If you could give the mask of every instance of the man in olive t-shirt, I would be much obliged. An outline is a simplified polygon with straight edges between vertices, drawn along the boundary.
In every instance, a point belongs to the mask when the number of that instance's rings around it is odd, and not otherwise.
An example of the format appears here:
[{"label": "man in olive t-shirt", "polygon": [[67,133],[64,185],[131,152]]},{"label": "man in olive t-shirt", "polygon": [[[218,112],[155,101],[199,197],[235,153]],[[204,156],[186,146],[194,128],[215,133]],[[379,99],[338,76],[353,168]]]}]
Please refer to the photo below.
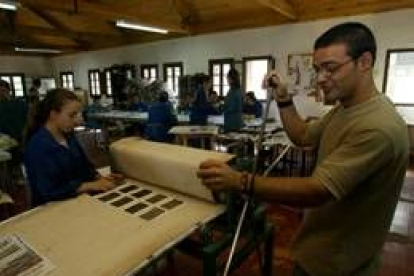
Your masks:
[{"label": "man in olive t-shirt", "polygon": [[[408,135],[406,125],[386,97],[377,90],[373,78],[373,67],[376,55],[376,42],[371,30],[361,23],[350,22],[335,26],[324,33],[315,41],[313,59],[317,85],[323,92],[326,102],[337,103],[329,113],[319,120],[308,123],[299,116],[291,96],[275,71],[269,73],[263,80],[263,88],[272,88],[284,128],[292,142],[299,146],[313,146],[318,152],[316,168],[310,177],[255,177],[253,188],[255,196],[268,200],[306,209],[304,220],[293,244],[292,251],[295,264],[293,275],[332,276],[359,275],[374,275],[378,266],[377,260],[388,231],[398,199],[408,162]],[[233,170],[225,163],[214,160],[207,160],[201,164],[197,173],[205,185],[214,190],[234,190],[245,191],[251,175]]]}]

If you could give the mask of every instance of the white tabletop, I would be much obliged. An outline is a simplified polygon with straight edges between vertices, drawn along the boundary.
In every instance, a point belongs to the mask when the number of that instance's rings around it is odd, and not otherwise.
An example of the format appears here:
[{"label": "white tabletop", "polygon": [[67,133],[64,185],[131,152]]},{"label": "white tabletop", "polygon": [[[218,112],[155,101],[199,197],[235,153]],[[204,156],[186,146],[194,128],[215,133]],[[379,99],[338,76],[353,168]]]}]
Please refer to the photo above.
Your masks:
[{"label": "white tabletop", "polygon": [[192,126],[174,126],[174,127],[170,129],[169,133],[171,134],[180,135],[217,135],[219,131],[219,127],[217,126],[213,126],[209,125],[205,126],[196,126],[190,125]]}]

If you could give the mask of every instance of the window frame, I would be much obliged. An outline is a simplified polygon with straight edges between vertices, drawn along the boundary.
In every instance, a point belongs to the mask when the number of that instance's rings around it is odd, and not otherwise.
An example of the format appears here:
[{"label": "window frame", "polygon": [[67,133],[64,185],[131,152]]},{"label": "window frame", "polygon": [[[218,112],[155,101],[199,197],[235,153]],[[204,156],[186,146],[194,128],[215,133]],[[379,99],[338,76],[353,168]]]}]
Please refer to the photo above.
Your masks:
[{"label": "window frame", "polygon": [[[14,97],[15,98],[26,98],[27,94],[26,93],[26,81],[25,74],[23,73],[14,72],[12,73],[0,73],[0,80],[2,77],[6,77],[10,79],[10,83],[9,81],[10,87],[10,96]],[[20,77],[22,82],[22,84],[23,96],[16,96],[16,91],[13,79],[13,77]]]},{"label": "window frame", "polygon": [[[383,81],[382,92],[387,95],[388,94],[387,87],[389,79],[389,75],[390,67],[389,69],[390,64],[390,60],[391,54],[398,53],[403,53],[410,52],[414,53],[414,48],[397,48],[395,49],[387,49],[385,60],[385,65]],[[395,106],[399,106],[404,107],[404,106],[409,107],[414,107],[414,102],[412,103],[397,103],[393,101],[390,96],[390,99]]]},{"label": "window frame", "polygon": [[[62,71],[64,72],[60,72],[60,83],[62,87],[70,90],[74,90],[75,88],[75,83],[74,72],[72,71]],[[70,76],[72,77],[72,88],[68,87],[65,87],[64,83],[65,83],[64,79],[65,75],[67,79],[67,77]],[[65,82],[68,83],[69,83],[69,81]]]},{"label": "window frame", "polygon": [[219,84],[219,88],[217,92],[219,96],[224,96],[229,91],[224,91],[224,86],[223,79],[226,78],[227,73],[223,73],[223,66],[229,64],[231,69],[235,67],[235,59],[233,58],[223,58],[221,59],[209,59],[209,75],[211,76],[213,84],[213,90],[215,90],[214,75],[215,77],[213,70],[214,65],[219,65],[220,67],[220,73],[219,78],[220,82]]},{"label": "window frame", "polygon": [[[273,55],[263,55],[261,56],[253,56],[243,57],[242,60],[243,65],[242,66],[242,86],[247,92],[247,63],[250,61],[267,60],[268,62],[268,66],[267,70],[268,72],[273,69],[275,68],[276,60]],[[258,97],[256,98],[260,101],[264,101],[267,99]],[[255,91],[256,97],[257,95],[257,91]]]},{"label": "window frame", "polygon": [[[140,67],[140,72],[141,78],[150,80],[151,83],[159,78],[159,75],[158,64],[142,64]],[[145,78],[144,75],[145,70],[149,70],[149,78]],[[151,69],[155,69],[155,76],[151,76]]]},{"label": "window frame", "polygon": [[[112,71],[110,67],[106,68],[103,71],[104,81],[103,79],[104,87],[104,93],[106,97],[111,98],[113,97],[112,84]],[[109,84],[108,82],[108,78],[107,74],[109,73]]]},{"label": "window frame", "polygon": [[[102,92],[101,75],[101,71],[98,69],[89,69],[88,72],[89,91],[89,93],[90,97],[94,98],[98,98],[102,96]],[[94,74],[92,73],[97,73],[98,75],[97,85],[93,87],[95,88],[99,88],[99,93],[94,94],[93,92],[93,88],[91,74]]]},{"label": "window frame", "polygon": [[[167,72],[168,68],[172,68],[172,73],[173,85],[172,89],[174,94],[174,97],[178,98],[180,93],[179,82],[179,78],[183,76],[184,72],[184,69],[183,62],[171,62],[169,63],[164,63],[163,66],[163,79],[165,83],[168,83],[168,77]],[[176,77],[176,73],[175,69],[179,67],[180,75]]]}]

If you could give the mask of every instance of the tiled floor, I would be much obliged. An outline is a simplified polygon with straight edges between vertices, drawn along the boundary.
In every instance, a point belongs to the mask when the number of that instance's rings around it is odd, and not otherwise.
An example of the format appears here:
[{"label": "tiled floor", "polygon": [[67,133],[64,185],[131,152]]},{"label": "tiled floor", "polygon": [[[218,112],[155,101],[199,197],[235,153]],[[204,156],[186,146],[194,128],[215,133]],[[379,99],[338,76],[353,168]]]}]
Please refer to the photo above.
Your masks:
[{"label": "tiled floor", "polygon": [[[414,275],[414,164],[407,172],[406,180],[401,195],[401,199],[398,205],[388,239],[383,249],[383,264],[380,272],[377,276],[405,276]],[[291,263],[290,259],[289,246],[295,231],[300,223],[300,213],[296,211],[276,205],[270,205],[268,212],[269,220],[275,224],[278,228],[274,245],[275,250],[273,260],[273,274],[280,276],[290,275]],[[174,254],[174,266],[163,264],[150,275],[163,276],[171,275],[178,276],[185,276],[202,275],[202,262],[178,252]],[[240,268],[231,275],[240,276],[255,276],[260,274],[257,254],[253,254]],[[91,150],[87,152],[93,162],[97,166],[102,166],[108,164],[108,158],[99,148],[95,147],[93,141],[87,140],[88,146]],[[13,194],[16,201],[15,212],[18,213],[24,210],[27,206],[25,190],[23,185],[18,185]]]},{"label": "tiled floor", "polygon": [[388,240],[383,248],[383,265],[381,271],[378,276],[389,276],[393,275],[404,276],[414,275],[414,167],[411,165],[406,175],[406,179],[404,185],[397,208],[395,213]]}]

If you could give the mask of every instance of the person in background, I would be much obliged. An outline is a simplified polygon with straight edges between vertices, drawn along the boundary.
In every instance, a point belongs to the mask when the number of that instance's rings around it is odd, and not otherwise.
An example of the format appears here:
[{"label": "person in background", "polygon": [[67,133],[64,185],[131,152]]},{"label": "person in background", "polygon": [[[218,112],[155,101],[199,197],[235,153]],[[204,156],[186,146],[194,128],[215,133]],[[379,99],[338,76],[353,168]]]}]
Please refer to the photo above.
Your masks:
[{"label": "person in background", "polygon": [[169,96],[167,92],[163,91],[160,94],[157,102],[154,103],[149,106],[148,115],[148,122],[145,130],[145,134],[149,140],[160,142],[170,142],[173,140],[173,136],[168,133],[171,127],[177,124],[177,119],[173,111],[173,106],[169,100]]},{"label": "person in background", "polygon": [[114,174],[104,177],[100,176],[89,161],[74,135],[74,128],[82,123],[81,113],[82,105],[78,97],[71,91],[62,88],[58,88],[48,92],[44,99],[39,102],[29,119],[25,135],[24,162],[26,169],[28,181],[31,188],[32,205],[37,206],[52,201],[68,199],[82,193],[90,193],[103,192],[114,188],[117,181],[123,179],[121,175]]},{"label": "person in background", "polygon": [[198,83],[196,92],[195,93],[195,99],[192,104],[191,108],[190,119],[190,125],[207,125],[207,123],[209,108],[208,96],[210,92],[212,85],[211,77],[207,75],[201,74],[196,82]]},{"label": "person in background", "polygon": [[248,115],[252,115],[256,118],[260,118],[262,117],[262,113],[263,107],[262,109],[262,104],[257,100],[253,91],[250,91],[245,94],[245,99],[243,107],[243,114]]},{"label": "person in background", "polygon": [[185,94],[181,100],[180,98],[180,102],[177,108],[178,113],[183,114],[190,114],[193,102],[194,102],[194,100],[192,96],[188,94]]},{"label": "person in background", "polygon": [[95,113],[104,112],[106,111],[106,109],[101,103],[101,97],[99,96],[94,96],[92,99],[92,103],[86,106],[83,111],[83,116],[85,120],[85,126],[88,128],[95,129],[99,129],[101,128],[101,124],[98,119],[93,118],[93,114]]},{"label": "person in background", "polygon": [[209,108],[208,115],[220,115],[222,112],[222,102],[221,102],[217,92],[212,90],[209,94]]},{"label": "person in background", "polygon": [[[138,93],[134,93],[129,96],[127,111],[146,113],[144,112],[148,112],[148,105],[142,101],[140,96]],[[130,125],[125,126],[125,131],[126,135],[137,135],[142,136],[145,132],[146,124],[142,122],[135,122]]]},{"label": "person in background", "polygon": [[389,99],[377,89],[373,77],[373,68],[376,56],[376,42],[371,30],[363,24],[355,22],[348,22],[333,27],[320,36],[314,44],[313,62],[317,77],[317,84],[322,89],[326,100],[338,102],[324,117],[307,122],[299,116],[291,97],[287,91],[286,86],[275,71],[268,74],[263,81],[263,88],[273,87],[275,91],[274,96],[277,103],[284,128],[292,142],[300,146],[314,147],[317,151],[317,163],[312,175],[308,177],[265,177],[257,176],[252,183],[252,175],[244,172],[236,172],[222,162],[211,160],[203,162],[198,173],[204,184],[213,190],[238,190],[268,200],[296,207],[306,208],[303,222],[292,245],[292,255],[295,263],[293,275],[356,276],[375,276],[379,267],[382,247],[387,237],[402,186],[405,178],[409,155],[407,126]]},{"label": "person in background", "polygon": [[230,88],[225,98],[223,109],[224,117],[224,132],[238,131],[243,127],[242,112],[242,93],[240,89],[241,88],[239,72],[235,68],[231,68],[227,75],[227,80]]},{"label": "person in background", "polygon": [[147,104],[143,102],[138,94],[133,94],[131,97],[131,101],[128,107],[128,111],[145,112],[149,111],[148,110],[148,108]]},{"label": "person in background", "polygon": [[10,84],[4,80],[0,80],[0,133],[4,133],[9,135],[16,140],[20,145],[22,141],[22,135],[26,121],[28,110],[27,105],[23,99],[16,98],[12,96],[10,88]]},{"label": "person in background", "polygon": [[32,83],[32,87],[29,89],[27,97],[27,100],[29,104],[37,103],[39,101],[40,97],[39,88],[40,90],[41,84],[41,80],[38,78],[34,78]]},{"label": "person in background", "polygon": [[0,79],[0,102],[7,102],[11,100],[10,85],[7,81]]}]

